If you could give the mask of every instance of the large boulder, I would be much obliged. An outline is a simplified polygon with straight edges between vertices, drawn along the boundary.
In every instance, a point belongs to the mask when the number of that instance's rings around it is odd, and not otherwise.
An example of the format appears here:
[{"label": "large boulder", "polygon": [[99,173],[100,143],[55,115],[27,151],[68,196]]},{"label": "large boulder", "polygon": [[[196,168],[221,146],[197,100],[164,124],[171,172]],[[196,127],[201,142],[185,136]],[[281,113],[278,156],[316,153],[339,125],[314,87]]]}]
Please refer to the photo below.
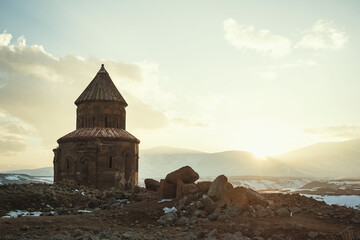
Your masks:
[{"label": "large boulder", "polygon": [[190,166],[186,166],[179,169],[168,174],[165,179],[167,182],[176,185],[177,183],[177,179],[181,179],[185,184],[193,183],[200,178],[199,177],[199,176]]},{"label": "large boulder", "polygon": [[202,200],[200,200],[202,204],[204,206],[204,210],[208,213],[206,214],[211,214],[215,209],[216,206],[212,199],[208,196],[204,194],[201,199]]},{"label": "large boulder", "polygon": [[228,205],[237,206],[240,210],[245,208],[249,206],[254,206],[258,205],[263,206],[267,206],[268,204],[266,198],[262,195],[251,189],[249,189],[242,187],[237,187],[229,190],[224,193],[221,197],[219,201],[220,205]]},{"label": "large boulder", "polygon": [[226,176],[222,175],[220,175],[212,182],[207,193],[207,195],[213,199],[215,201],[219,199],[220,199],[224,192],[226,192],[228,189],[228,180]]},{"label": "large boulder", "polygon": [[165,199],[174,198],[176,197],[176,185],[174,184],[168,183],[166,180],[162,179],[161,179],[160,183],[160,187],[158,189],[159,194]]},{"label": "large boulder", "polygon": [[145,186],[147,190],[156,191],[157,191],[160,186],[160,182],[153,179],[147,178],[149,179],[146,179],[144,180]]},{"label": "large boulder", "polygon": [[196,184],[200,192],[207,193],[209,189],[212,182],[210,181],[204,181],[200,182],[197,182]]},{"label": "large boulder", "polygon": [[198,192],[199,190],[196,184],[190,183],[192,184],[184,184],[182,188],[182,194],[185,195],[186,195]]}]

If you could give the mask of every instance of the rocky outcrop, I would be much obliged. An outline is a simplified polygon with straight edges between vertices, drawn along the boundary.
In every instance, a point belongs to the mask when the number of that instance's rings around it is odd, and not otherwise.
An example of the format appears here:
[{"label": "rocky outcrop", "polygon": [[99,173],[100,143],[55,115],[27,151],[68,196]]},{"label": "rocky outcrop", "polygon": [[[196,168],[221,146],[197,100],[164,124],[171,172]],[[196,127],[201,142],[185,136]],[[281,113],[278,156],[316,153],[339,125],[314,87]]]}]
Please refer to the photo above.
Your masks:
[{"label": "rocky outcrop", "polygon": [[157,191],[160,186],[160,182],[156,180],[148,178],[149,179],[145,179],[144,181],[146,189],[152,191]]},{"label": "rocky outcrop", "polygon": [[179,169],[168,174],[165,179],[160,180],[160,185],[158,189],[159,194],[164,198],[180,198],[181,196],[189,194],[198,191],[197,187],[194,183],[199,177],[198,173],[196,173],[190,166],[186,166]]}]

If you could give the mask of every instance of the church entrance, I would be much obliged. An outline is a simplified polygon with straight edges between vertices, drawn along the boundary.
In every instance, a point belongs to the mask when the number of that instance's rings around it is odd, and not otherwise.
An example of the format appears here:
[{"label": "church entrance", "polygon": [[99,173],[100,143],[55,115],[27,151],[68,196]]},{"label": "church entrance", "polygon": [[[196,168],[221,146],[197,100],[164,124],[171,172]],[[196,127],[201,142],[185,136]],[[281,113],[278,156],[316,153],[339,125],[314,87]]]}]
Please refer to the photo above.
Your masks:
[{"label": "church entrance", "polygon": [[78,181],[80,184],[87,185],[95,185],[96,165],[94,159],[88,156],[82,156],[80,160],[79,169],[78,167],[80,174],[76,177],[78,177]]}]

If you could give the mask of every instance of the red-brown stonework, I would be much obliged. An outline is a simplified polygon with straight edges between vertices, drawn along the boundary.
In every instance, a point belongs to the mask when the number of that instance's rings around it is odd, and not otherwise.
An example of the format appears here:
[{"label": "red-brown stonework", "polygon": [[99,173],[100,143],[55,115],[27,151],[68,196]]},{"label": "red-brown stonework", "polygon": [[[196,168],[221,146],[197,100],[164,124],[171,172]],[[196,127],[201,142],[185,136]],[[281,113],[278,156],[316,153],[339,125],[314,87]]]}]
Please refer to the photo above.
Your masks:
[{"label": "red-brown stonework", "polygon": [[123,189],[131,189],[138,185],[138,162],[139,150],[138,145],[140,141],[125,130],[125,123],[126,115],[125,108],[127,104],[113,83],[103,64],[100,70],[92,81],[75,102],[77,106],[77,122],[76,130],[64,136],[57,141],[59,145],[54,151],[54,182],[57,183],[66,180],[71,180],[83,185],[98,188],[104,188],[117,187]]}]

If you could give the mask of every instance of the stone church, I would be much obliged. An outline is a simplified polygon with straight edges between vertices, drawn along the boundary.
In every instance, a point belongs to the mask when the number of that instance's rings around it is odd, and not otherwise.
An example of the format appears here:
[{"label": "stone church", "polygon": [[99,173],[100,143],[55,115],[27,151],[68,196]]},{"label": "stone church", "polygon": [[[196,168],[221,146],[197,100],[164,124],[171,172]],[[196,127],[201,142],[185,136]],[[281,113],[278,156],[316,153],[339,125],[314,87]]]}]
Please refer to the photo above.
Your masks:
[{"label": "stone church", "polygon": [[131,189],[138,185],[138,163],[139,145],[140,141],[135,137],[125,130],[126,120],[126,113],[125,109],[128,105],[114,84],[105,68],[103,64],[94,78],[78,98],[75,102],[77,109],[77,113],[76,130],[62,137],[57,141],[59,145],[54,151],[54,182],[57,183],[66,180],[71,180],[83,185],[96,188],[101,188],[117,187],[123,189]]}]

